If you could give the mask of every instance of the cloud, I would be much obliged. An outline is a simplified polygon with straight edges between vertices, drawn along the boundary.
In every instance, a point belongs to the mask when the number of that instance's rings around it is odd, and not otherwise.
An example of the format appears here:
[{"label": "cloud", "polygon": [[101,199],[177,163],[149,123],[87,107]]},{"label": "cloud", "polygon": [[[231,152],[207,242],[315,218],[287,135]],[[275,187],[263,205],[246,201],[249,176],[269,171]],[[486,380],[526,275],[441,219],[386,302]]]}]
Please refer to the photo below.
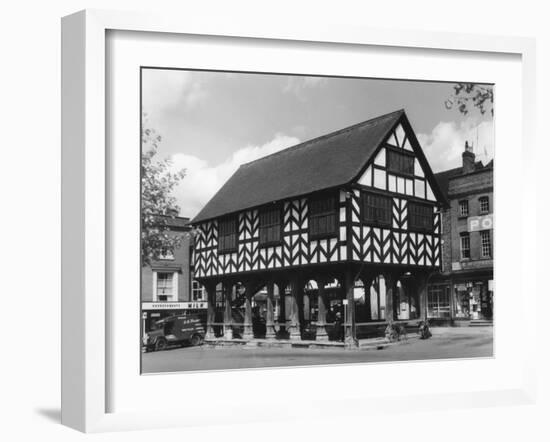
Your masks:
[{"label": "cloud", "polygon": [[309,76],[305,77],[297,76],[290,76],[287,80],[283,87],[283,93],[288,94],[293,94],[297,96],[300,100],[305,100],[305,90],[312,89],[322,87],[327,83],[327,79],[323,77],[315,77]]},{"label": "cloud", "polygon": [[144,69],[142,75],[142,96],[143,110],[150,115],[156,117],[165,110],[178,106],[183,106],[186,108],[191,108],[197,105],[207,94],[201,82],[194,77],[191,72],[176,70],[168,70]]},{"label": "cloud", "polygon": [[299,139],[281,134],[277,134],[271,141],[259,146],[247,146],[236,151],[222,163],[215,166],[209,165],[207,161],[195,156],[179,153],[172,156],[172,170],[186,169],[186,175],[175,191],[175,195],[181,210],[181,216],[194,217],[198,212],[221,187],[238,168],[242,164],[262,157],[300,143]]},{"label": "cloud", "polygon": [[494,132],[493,123],[489,121],[485,121],[479,124],[475,119],[470,118],[458,124],[455,122],[439,122],[434,128],[430,134],[417,134],[418,139],[434,172],[437,172],[461,166],[462,162],[461,155],[464,150],[465,140],[474,145],[474,151],[477,160],[481,160],[485,164],[494,158]]}]

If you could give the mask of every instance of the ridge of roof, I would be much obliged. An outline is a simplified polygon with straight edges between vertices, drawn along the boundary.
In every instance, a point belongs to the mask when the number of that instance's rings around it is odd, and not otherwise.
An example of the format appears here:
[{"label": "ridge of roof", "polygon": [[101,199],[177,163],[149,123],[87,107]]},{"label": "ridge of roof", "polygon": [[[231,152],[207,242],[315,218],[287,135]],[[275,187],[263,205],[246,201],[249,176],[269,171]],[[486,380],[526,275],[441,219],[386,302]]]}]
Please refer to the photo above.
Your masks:
[{"label": "ridge of roof", "polygon": [[403,108],[395,111],[360,122],[319,136],[302,142],[273,153],[242,164],[240,167],[248,166],[276,156],[295,151],[306,147],[310,144],[320,141],[324,139],[330,138],[366,125],[377,123],[396,114],[404,114],[405,112]]}]

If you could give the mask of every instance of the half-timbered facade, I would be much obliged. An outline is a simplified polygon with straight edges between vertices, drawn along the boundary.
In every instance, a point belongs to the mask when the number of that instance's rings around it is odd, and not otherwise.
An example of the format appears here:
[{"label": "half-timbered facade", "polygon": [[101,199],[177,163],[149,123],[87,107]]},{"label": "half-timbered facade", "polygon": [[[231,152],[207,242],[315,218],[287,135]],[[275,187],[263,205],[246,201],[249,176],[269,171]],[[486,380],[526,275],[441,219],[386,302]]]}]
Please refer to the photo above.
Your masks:
[{"label": "half-timbered facade", "polygon": [[[252,338],[249,302],[258,290],[267,286],[266,336],[270,337],[287,328],[290,338],[299,339],[303,334],[304,284],[313,279],[318,287],[318,300],[315,314],[318,337],[325,338],[327,303],[324,287],[336,280],[341,290],[341,297],[348,306],[345,330],[349,343],[355,342],[355,289],[359,280],[367,297],[374,282],[381,274],[385,281],[384,308],[386,321],[399,319],[399,300],[395,298],[400,279],[416,293],[405,295],[414,300],[414,311],[419,318],[425,309],[421,295],[427,276],[441,267],[440,210],[445,201],[404,111],[397,111],[326,135],[241,166],[238,170],[192,221],[198,232],[194,258],[195,275],[210,293],[215,293],[214,286],[222,284],[225,302],[224,330],[229,331],[233,316],[230,309],[235,297],[234,284],[245,286],[244,338]],[[278,326],[273,316],[273,286],[278,289],[280,309]]]}]

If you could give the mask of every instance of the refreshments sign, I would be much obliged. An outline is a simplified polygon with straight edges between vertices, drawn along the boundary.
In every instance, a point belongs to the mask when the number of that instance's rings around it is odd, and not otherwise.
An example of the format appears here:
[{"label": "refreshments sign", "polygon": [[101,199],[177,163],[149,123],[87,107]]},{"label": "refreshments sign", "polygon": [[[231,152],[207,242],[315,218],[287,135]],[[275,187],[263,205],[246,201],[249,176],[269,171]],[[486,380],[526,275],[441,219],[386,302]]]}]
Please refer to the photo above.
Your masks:
[{"label": "refreshments sign", "polygon": [[493,229],[493,214],[487,214],[489,215],[469,217],[467,221],[468,223],[468,231],[471,232]]},{"label": "refreshments sign", "polygon": [[178,310],[201,309],[207,309],[207,301],[194,301],[192,302],[142,302],[142,310]]}]

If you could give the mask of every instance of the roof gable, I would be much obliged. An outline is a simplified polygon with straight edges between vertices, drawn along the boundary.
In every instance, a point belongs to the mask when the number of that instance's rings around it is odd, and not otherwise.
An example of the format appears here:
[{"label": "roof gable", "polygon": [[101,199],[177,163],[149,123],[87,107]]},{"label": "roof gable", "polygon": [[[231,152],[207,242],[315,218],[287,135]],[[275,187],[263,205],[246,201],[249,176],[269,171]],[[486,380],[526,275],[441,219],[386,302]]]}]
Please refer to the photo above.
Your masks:
[{"label": "roof gable", "polygon": [[269,203],[303,195],[347,184],[354,180],[362,171],[370,158],[404,114],[403,109],[340,130],[308,141],[251,162],[242,165],[210,200],[191,222],[195,223]]},{"label": "roof gable", "polygon": [[[404,113],[396,123],[394,128],[387,134],[386,138],[378,147],[355,182],[362,185],[427,200],[433,202],[446,202],[445,195],[441,190],[438,181],[432,171],[413,130],[405,114]],[[414,159],[412,170],[406,174],[391,171],[387,164],[389,152],[402,152],[404,156]]]}]

